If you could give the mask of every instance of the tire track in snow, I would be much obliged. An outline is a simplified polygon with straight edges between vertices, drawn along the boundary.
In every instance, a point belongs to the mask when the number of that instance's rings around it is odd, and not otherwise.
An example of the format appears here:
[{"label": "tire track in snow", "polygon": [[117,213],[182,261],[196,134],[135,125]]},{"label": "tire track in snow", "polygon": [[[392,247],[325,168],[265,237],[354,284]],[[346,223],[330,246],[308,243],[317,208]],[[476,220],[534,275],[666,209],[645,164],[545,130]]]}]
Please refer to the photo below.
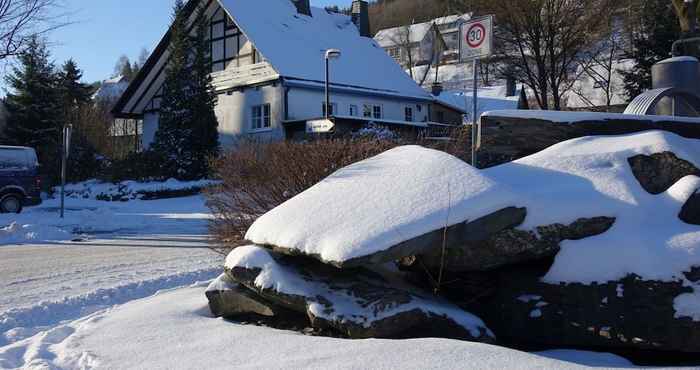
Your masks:
[{"label": "tire track in snow", "polygon": [[190,285],[197,282],[210,280],[221,274],[221,268],[216,267],[175,274],[154,279],[136,282],[110,288],[102,288],[86,294],[72,297],[67,297],[62,300],[43,302],[30,307],[10,310],[0,314],[0,348],[56,326],[68,320],[73,320],[88,315],[106,308],[133,300],[151,296],[162,290]]}]

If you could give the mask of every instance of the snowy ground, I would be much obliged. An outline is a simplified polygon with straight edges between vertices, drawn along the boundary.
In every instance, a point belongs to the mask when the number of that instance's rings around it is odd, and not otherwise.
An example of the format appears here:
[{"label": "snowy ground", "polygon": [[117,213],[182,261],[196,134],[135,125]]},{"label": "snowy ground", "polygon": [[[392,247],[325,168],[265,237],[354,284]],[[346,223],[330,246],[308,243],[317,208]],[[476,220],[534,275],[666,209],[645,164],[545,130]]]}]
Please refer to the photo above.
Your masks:
[{"label": "snowy ground", "polygon": [[[67,199],[68,210],[64,221],[58,218],[58,200],[47,200],[39,207],[28,208],[21,215],[0,215],[0,319],[0,347],[4,346],[55,326],[66,320],[72,320],[114,305],[149,296],[160,290],[181,286],[211,279],[221,271],[222,258],[208,249],[207,220],[210,216],[201,196],[153,201],[103,202],[86,199]],[[15,231],[8,233],[9,226],[14,224]],[[82,241],[70,241],[77,238]]]},{"label": "snowy ground", "polygon": [[306,336],[296,333],[240,324],[211,317],[204,296],[204,285],[200,284],[192,287],[163,292],[155,296],[99,312],[0,349],[0,368],[108,368],[185,369],[189,368],[322,369],[582,369],[582,365],[611,368],[631,368],[633,364],[615,355],[587,352],[560,350],[531,354],[483,344],[441,339],[395,340],[346,340]]}]

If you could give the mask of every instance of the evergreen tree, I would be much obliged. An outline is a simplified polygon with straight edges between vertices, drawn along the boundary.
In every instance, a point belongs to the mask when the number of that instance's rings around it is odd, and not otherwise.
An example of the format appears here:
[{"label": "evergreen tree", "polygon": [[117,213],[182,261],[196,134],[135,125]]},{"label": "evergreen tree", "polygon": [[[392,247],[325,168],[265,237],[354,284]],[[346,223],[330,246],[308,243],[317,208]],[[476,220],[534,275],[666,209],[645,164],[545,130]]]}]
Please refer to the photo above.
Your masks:
[{"label": "evergreen tree", "polygon": [[632,50],[627,56],[635,61],[635,67],[628,71],[620,71],[623,77],[627,95],[631,100],[652,87],[651,70],[654,64],[664,59],[669,58],[673,42],[680,38],[680,27],[670,1],[664,0],[648,0],[639,2],[635,10],[637,23],[631,25],[633,29]]},{"label": "evergreen tree", "polygon": [[8,115],[4,135],[10,144],[31,147],[35,148],[45,172],[54,180],[58,179],[59,167],[59,158],[62,129],[62,117],[61,98],[57,88],[57,75],[54,70],[54,65],[50,60],[50,54],[45,45],[40,39],[33,37],[28,43],[24,51],[20,54],[18,59],[19,63],[5,79],[6,83],[10,88],[6,98],[6,104]]},{"label": "evergreen tree", "polygon": [[70,158],[73,165],[68,166],[68,177],[70,181],[82,181],[95,176],[100,166],[95,148],[88,140],[87,132],[91,127],[81,127],[80,110],[92,103],[92,95],[94,91],[90,85],[81,82],[83,73],[72,59],[68,59],[58,74],[58,87],[63,115],[62,120],[63,124],[73,124],[73,129]]},{"label": "evergreen tree", "polygon": [[170,56],[165,73],[165,79],[163,83],[163,94],[159,116],[159,123],[151,149],[162,158],[162,166],[163,175],[170,177],[185,178],[187,174],[187,169],[191,166],[192,156],[189,146],[192,130],[189,124],[193,118],[190,106],[191,92],[189,86],[189,55],[192,45],[187,30],[187,23],[182,0],[177,0],[174,7],[173,22],[170,31],[170,43],[169,48]]},{"label": "evergreen tree", "polygon": [[191,103],[192,117],[192,124],[191,147],[193,152],[192,165],[188,172],[191,177],[196,179],[206,177],[209,173],[209,159],[218,154],[219,148],[218,121],[215,113],[216,95],[212,87],[210,57],[211,49],[207,37],[209,28],[206,20],[204,7],[200,7],[198,17],[199,21],[197,25],[193,48],[193,62],[190,75],[192,79],[191,91],[192,95]]},{"label": "evergreen tree", "polygon": [[205,177],[208,173],[208,159],[218,153],[218,123],[214,110],[216,98],[211,85],[210,47],[206,37],[208,28],[203,8],[199,12],[195,38],[190,38],[187,31],[187,20],[183,11],[183,1],[176,1],[173,25],[171,29],[170,59],[166,71],[166,76],[163,85],[163,96],[160,108],[159,125],[152,148],[163,159],[162,164],[163,172],[165,176],[189,180]]},{"label": "evergreen tree", "polygon": [[59,87],[62,98],[64,108],[73,110],[81,105],[89,103],[94,92],[94,91],[90,85],[82,83],[81,81],[83,74],[73,59],[70,59],[64,63],[58,75],[59,83]]}]

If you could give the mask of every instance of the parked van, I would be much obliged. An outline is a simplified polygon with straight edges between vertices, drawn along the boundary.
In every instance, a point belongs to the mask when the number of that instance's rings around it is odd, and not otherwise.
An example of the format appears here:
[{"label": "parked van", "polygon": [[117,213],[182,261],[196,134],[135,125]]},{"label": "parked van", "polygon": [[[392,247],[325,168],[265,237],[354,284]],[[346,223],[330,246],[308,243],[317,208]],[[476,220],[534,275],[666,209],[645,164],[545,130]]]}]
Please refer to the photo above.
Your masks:
[{"label": "parked van", "polygon": [[25,206],[31,206],[41,204],[41,180],[39,174],[39,165],[36,153],[34,149],[25,147],[20,147],[0,146],[0,213],[20,213]]}]

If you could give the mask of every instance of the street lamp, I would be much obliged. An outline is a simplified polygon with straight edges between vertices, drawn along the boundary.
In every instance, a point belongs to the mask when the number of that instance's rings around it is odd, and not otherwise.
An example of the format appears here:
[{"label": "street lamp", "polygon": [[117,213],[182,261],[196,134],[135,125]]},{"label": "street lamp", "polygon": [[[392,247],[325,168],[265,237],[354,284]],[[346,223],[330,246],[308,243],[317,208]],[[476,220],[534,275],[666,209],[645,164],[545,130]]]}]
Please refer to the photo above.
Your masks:
[{"label": "street lamp", "polygon": [[328,49],[325,53],[325,113],[325,117],[327,120],[330,116],[331,103],[330,102],[330,73],[329,69],[330,65],[330,60],[339,58],[341,55],[341,51],[337,49]]}]

